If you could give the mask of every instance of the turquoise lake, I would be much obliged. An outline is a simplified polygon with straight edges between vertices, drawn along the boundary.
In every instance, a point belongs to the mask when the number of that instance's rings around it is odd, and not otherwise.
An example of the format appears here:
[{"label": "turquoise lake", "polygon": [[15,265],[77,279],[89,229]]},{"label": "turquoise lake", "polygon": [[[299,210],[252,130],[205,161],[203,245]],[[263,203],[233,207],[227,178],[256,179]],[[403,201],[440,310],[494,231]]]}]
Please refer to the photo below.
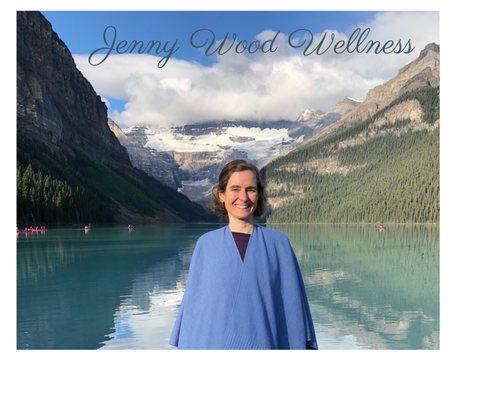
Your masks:
[{"label": "turquoise lake", "polygon": [[[46,233],[19,234],[17,240],[17,349],[175,349],[167,343],[182,298],[191,255],[197,238],[205,232],[217,228],[221,225],[192,224],[165,227],[155,226],[141,226],[129,231],[128,227],[94,227],[86,234],[82,228],[49,229]],[[434,226],[388,226],[386,231],[380,232],[373,226],[356,225],[298,224],[294,225],[267,225],[287,234],[294,248],[301,267],[320,349],[439,349],[439,228]]]}]

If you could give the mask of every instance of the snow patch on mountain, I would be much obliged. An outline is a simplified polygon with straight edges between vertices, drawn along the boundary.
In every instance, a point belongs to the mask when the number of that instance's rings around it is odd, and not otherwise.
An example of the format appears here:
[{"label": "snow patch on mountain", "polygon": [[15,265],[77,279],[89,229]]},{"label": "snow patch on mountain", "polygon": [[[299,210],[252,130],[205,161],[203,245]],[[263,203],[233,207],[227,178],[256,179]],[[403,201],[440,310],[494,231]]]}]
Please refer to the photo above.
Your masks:
[{"label": "snow patch on mountain", "polygon": [[178,153],[191,153],[210,152],[217,153],[217,156],[223,157],[229,151],[237,150],[246,153],[249,159],[257,160],[261,158],[276,154],[283,148],[295,142],[301,141],[302,137],[296,138],[291,138],[288,134],[288,129],[284,128],[279,129],[271,128],[266,128],[236,126],[216,129],[208,133],[199,135],[187,135],[174,128],[161,128],[155,129],[149,128],[145,128],[144,132],[148,138],[145,147],[153,148],[159,151],[172,151]]}]

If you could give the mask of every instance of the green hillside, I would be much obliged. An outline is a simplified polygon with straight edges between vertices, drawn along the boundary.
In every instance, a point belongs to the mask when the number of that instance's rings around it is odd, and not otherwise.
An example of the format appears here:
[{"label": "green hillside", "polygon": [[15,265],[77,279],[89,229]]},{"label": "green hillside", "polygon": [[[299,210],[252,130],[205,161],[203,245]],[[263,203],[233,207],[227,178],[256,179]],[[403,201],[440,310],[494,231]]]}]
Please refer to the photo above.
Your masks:
[{"label": "green hillside", "polygon": [[[284,200],[284,205],[276,208],[268,218],[268,222],[362,222],[366,223],[411,222],[439,222],[439,128],[430,131],[408,120],[400,120],[394,123],[375,127],[374,121],[393,107],[405,101],[415,99],[420,103],[423,111],[422,121],[432,125],[439,117],[439,88],[424,88],[407,93],[368,119],[349,127],[332,132],[329,136],[296,150],[266,166],[264,173],[269,189],[268,198]],[[314,160],[325,160],[325,158],[336,161],[339,167],[346,167],[347,173],[326,173],[320,169],[307,168],[307,164]],[[376,135],[359,144],[341,148],[337,145],[342,141],[365,134],[369,129],[377,131]]]},{"label": "green hillside", "polygon": [[30,142],[25,136],[18,143],[17,192],[17,226],[22,227],[29,225],[47,225],[77,223],[114,223],[120,210],[120,205],[145,222],[172,222],[212,220],[214,217],[200,206],[192,202],[188,198],[172,189],[163,186],[158,182],[137,169],[131,177],[130,171],[121,172],[92,159],[79,149],[73,147],[70,151],[66,150],[66,155],[43,151],[43,144]]}]

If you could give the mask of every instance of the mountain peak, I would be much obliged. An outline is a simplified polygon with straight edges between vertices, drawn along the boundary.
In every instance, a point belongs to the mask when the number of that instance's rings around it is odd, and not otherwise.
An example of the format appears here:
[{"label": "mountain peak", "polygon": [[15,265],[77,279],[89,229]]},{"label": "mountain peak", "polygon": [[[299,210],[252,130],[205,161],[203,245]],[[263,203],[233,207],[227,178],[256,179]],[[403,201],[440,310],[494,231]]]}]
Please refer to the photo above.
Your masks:
[{"label": "mountain peak", "polygon": [[342,115],[342,116],[347,114],[357,107],[363,101],[353,99],[353,98],[346,96],[340,101],[334,105],[330,112],[335,113]]},{"label": "mountain peak", "polygon": [[[434,43],[428,43],[420,53],[419,57],[415,59],[400,69],[397,75],[391,79],[369,90],[364,101],[359,103],[348,97],[345,98],[335,105],[331,112],[337,112],[345,106],[350,104],[354,105],[355,111],[344,113],[342,119],[334,123],[336,127],[365,119],[376,112],[389,104],[398,97],[405,93],[415,89],[426,87],[439,87],[440,59],[440,48],[438,44]],[[333,124],[328,124],[322,131],[326,133],[331,131]]]},{"label": "mountain peak", "polygon": [[297,119],[298,122],[304,122],[309,121],[313,119],[317,119],[324,115],[325,114],[323,111],[314,109],[312,108],[308,108],[304,111],[303,111]]},{"label": "mountain peak", "polygon": [[415,75],[428,67],[434,70],[439,67],[440,59],[440,46],[435,43],[428,43],[425,47],[420,53],[418,58],[408,64],[399,70],[398,75],[409,74]]},{"label": "mountain peak", "polygon": [[426,56],[431,51],[435,53],[440,54],[440,47],[438,44],[434,43],[430,43],[425,46],[425,47],[420,53],[419,58],[422,58]]}]

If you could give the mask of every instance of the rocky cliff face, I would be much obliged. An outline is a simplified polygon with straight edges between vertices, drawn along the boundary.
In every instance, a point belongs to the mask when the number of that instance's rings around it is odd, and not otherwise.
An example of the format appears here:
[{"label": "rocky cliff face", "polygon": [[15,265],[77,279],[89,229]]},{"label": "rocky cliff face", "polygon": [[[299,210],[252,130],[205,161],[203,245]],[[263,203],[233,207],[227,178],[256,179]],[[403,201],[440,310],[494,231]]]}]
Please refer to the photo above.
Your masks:
[{"label": "rocky cliff face", "polygon": [[[209,220],[214,216],[175,190],[164,186],[133,166],[126,149],[120,143],[117,137],[125,136],[115,123],[108,127],[107,108],[90,84],[76,67],[70,51],[53,30],[50,24],[40,12],[23,12],[17,12],[17,161],[21,166],[30,164],[35,171],[68,185],[67,204],[61,207],[61,212],[70,215],[66,210],[76,208],[73,202],[77,195],[86,199],[81,207],[100,211],[93,214],[95,220],[87,222],[173,222]],[[30,205],[39,212],[31,213],[26,209],[25,215],[42,215],[43,203],[34,198]],[[75,217],[81,223],[78,211]],[[58,224],[56,219],[47,221]]]},{"label": "rocky cliff face", "polygon": [[125,134],[117,124],[110,118],[108,118],[107,121],[110,129],[118,139],[119,140],[126,138],[126,136]]},{"label": "rocky cliff face", "polygon": [[126,149],[122,147],[107,125],[107,108],[90,84],[76,67],[71,54],[67,47],[53,30],[50,23],[38,12],[17,12],[17,111],[18,139],[21,143],[21,151],[24,140],[42,144],[52,152],[59,152],[68,145],[77,146],[94,159],[118,168],[131,168]]},{"label": "rocky cliff face", "polygon": [[112,120],[108,120],[111,129],[122,145],[126,147],[129,154],[130,160],[133,166],[145,172],[156,179],[164,185],[177,190],[181,185],[178,177],[179,173],[179,166],[176,162],[171,154],[167,152],[160,152],[152,148],[146,147],[147,138],[142,127],[134,127],[129,130],[128,135],[123,132]]}]

